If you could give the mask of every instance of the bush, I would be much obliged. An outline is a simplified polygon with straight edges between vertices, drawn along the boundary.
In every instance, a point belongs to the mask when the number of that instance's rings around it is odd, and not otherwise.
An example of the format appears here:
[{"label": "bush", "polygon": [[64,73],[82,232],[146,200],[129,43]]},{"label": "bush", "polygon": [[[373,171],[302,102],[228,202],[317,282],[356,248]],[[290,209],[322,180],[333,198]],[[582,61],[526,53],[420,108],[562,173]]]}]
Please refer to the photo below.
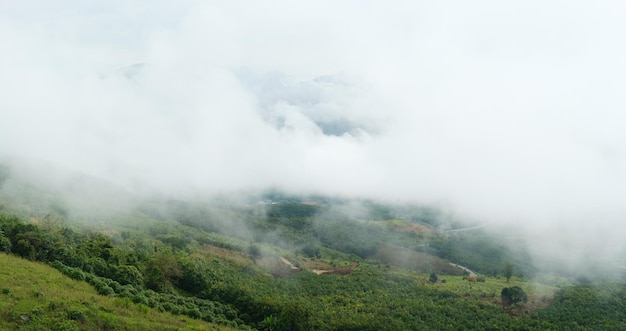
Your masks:
[{"label": "bush", "polygon": [[162,304],[163,309],[167,311],[170,311],[171,312],[173,308],[174,307],[172,303],[168,302],[166,302]]},{"label": "bush", "polygon": [[60,305],[55,302],[52,302],[52,301],[48,303],[48,308],[47,306],[48,311],[54,311],[58,308],[59,308]]},{"label": "bush", "polygon": [[122,285],[118,282],[117,281],[106,278],[102,281],[114,291],[114,293],[119,293],[123,291],[123,289]]},{"label": "bush", "polygon": [[68,319],[72,320],[77,321],[83,322],[85,319],[85,317],[82,311],[75,310],[72,310],[68,311]]},{"label": "bush", "polygon": [[258,259],[260,256],[261,258],[261,250],[259,246],[254,244],[250,246],[249,245],[247,252],[249,256],[253,259]]},{"label": "bush", "polygon": [[527,295],[521,287],[517,286],[514,286],[509,288],[503,288],[501,292],[501,298],[503,306],[507,307],[511,305],[515,304],[519,302],[527,302]]},{"label": "bush", "polygon": [[10,239],[2,235],[1,231],[0,234],[0,250],[1,252],[10,253],[11,251],[11,243]]},{"label": "bush", "polygon": [[83,281],[85,280],[85,276],[83,272],[79,269],[75,268],[72,268],[68,275],[69,277],[76,280]]},{"label": "bush", "polygon": [[80,330],[80,328],[76,323],[76,321],[70,320],[67,320],[60,322],[52,326],[51,331],[76,331]]},{"label": "bush", "polygon": [[311,258],[316,257],[320,257],[320,250],[319,245],[311,244],[306,244],[300,251],[300,253],[304,254],[306,256]]},{"label": "bush", "polygon": [[142,304],[139,304],[138,307],[138,311],[142,313],[147,315],[149,313],[150,309],[151,308],[147,306]]},{"label": "bush", "polygon": [[200,319],[202,315],[201,314],[200,310],[196,307],[197,308],[194,308],[187,310],[186,315],[190,316],[191,317],[196,319]]},{"label": "bush", "polygon": [[123,265],[115,268],[114,274],[116,280],[120,283],[126,285],[126,284],[135,285],[141,285],[143,282],[143,276],[139,270],[135,266],[129,265]]},{"label": "bush", "polygon": [[98,294],[103,295],[110,295],[115,294],[114,290],[110,287],[103,283],[99,283],[96,287]]},{"label": "bush", "polygon": [[44,294],[40,291],[35,290],[34,292],[33,290],[33,296],[36,298],[44,299],[42,298],[44,298]]},{"label": "bush", "polygon": [[93,282],[96,277],[96,276],[90,273],[86,273],[85,276],[85,281],[89,282],[88,283],[93,285]]},{"label": "bush", "polygon": [[56,260],[50,264],[52,267],[58,270],[62,270],[65,266],[61,261]]},{"label": "bush", "polygon": [[132,302],[136,304],[142,304],[148,306],[149,304],[149,299],[143,295],[136,295],[132,297]]}]

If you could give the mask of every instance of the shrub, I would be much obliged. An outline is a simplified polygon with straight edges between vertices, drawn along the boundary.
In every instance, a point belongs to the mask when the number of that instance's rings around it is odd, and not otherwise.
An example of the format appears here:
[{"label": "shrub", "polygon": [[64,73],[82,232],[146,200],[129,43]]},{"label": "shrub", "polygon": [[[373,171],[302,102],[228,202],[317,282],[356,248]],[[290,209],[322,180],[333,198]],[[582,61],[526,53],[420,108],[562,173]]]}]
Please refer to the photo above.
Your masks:
[{"label": "shrub", "polygon": [[11,243],[10,239],[2,235],[2,232],[0,232],[0,251],[7,253],[10,253],[11,251]]},{"label": "shrub", "polygon": [[44,294],[40,291],[36,290],[34,291],[33,292],[33,296],[36,298],[44,299],[42,298],[44,298]]},{"label": "shrub", "polygon": [[135,266],[129,265],[124,265],[116,268],[114,274],[116,280],[120,283],[126,285],[126,284],[135,285],[141,285],[143,282],[143,276],[139,270]]},{"label": "shrub", "polygon": [[527,295],[520,286],[514,286],[509,288],[506,287],[502,289],[501,294],[501,298],[503,306],[507,307],[511,305],[515,304],[519,302],[527,302]]},{"label": "shrub", "polygon": [[319,245],[311,244],[307,244],[299,251],[306,256],[311,258],[316,257],[320,257],[320,250]]},{"label": "shrub", "polygon": [[150,309],[151,308],[147,306],[142,304],[139,304],[138,307],[138,311],[146,315],[149,313]]},{"label": "shrub", "polygon": [[93,282],[96,277],[96,276],[90,273],[83,274],[85,275],[85,281],[89,282],[88,283],[93,285]]},{"label": "shrub", "polygon": [[254,245],[249,246],[247,250],[248,255],[253,259],[257,259],[262,256],[260,247],[258,245],[252,244]]},{"label": "shrub", "polygon": [[162,304],[163,309],[167,311],[170,311],[171,312],[173,308],[173,304],[169,302],[166,302]]},{"label": "shrub", "polygon": [[104,282],[105,284],[113,289],[114,293],[117,293],[122,292],[123,288],[121,284],[118,282],[114,280],[108,279],[104,279]]},{"label": "shrub", "polygon": [[119,297],[115,299],[114,302],[116,306],[126,308],[126,309],[130,308],[132,304],[130,299],[126,297],[120,298]]},{"label": "shrub", "polygon": [[110,287],[103,283],[99,283],[96,287],[98,294],[103,295],[110,295],[115,294],[114,290]]},{"label": "shrub", "polygon": [[79,331],[80,327],[76,324],[76,321],[70,320],[66,320],[55,324],[51,327],[51,331]]},{"label": "shrub", "polygon": [[74,268],[69,272],[68,276],[73,279],[81,281],[83,281],[85,280],[85,276],[83,272],[80,269]]},{"label": "shrub", "polygon": [[58,270],[62,270],[63,267],[65,267],[63,263],[57,260],[56,260],[50,264],[52,267]]},{"label": "shrub", "polygon": [[31,315],[36,316],[40,316],[42,314],[42,310],[40,306],[35,307],[31,312]]},{"label": "shrub", "polygon": [[200,319],[201,318],[201,314],[200,310],[196,307],[197,308],[188,309],[186,313],[186,315],[190,316],[191,317],[196,319]]},{"label": "shrub", "polygon": [[77,321],[83,322],[85,319],[85,317],[82,311],[76,310],[72,310],[68,311],[68,319],[72,320]]},{"label": "shrub", "polygon": [[149,302],[148,298],[143,295],[136,295],[132,297],[132,302],[136,304],[142,304],[147,306],[149,303]]}]

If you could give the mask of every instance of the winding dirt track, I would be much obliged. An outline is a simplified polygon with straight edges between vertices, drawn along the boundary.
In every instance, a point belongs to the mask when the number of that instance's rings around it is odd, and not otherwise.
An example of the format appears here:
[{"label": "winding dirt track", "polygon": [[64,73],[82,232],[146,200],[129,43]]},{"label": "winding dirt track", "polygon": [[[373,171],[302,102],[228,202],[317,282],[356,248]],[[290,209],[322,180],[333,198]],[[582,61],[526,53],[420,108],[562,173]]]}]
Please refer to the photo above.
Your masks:
[{"label": "winding dirt track", "polygon": [[284,263],[288,265],[291,268],[289,269],[295,270],[299,270],[301,269],[297,267],[290,262],[290,261],[283,257],[278,258]]},{"label": "winding dirt track", "polygon": [[448,233],[452,232],[456,232],[469,231],[481,228],[486,226],[486,224],[483,224],[475,226],[472,227],[459,229],[450,230],[444,231]]},{"label": "winding dirt track", "polygon": [[[335,273],[336,271],[337,270],[325,269],[312,269],[311,271],[317,275],[319,275],[331,273]],[[291,270],[302,270],[291,263],[291,262],[284,257],[279,257],[280,261],[289,266]]]},{"label": "winding dirt track", "polygon": [[475,277],[478,275],[475,272],[465,267],[458,264],[452,263],[450,262],[449,264],[453,266],[461,269],[465,271],[469,272],[469,273],[471,277]]}]

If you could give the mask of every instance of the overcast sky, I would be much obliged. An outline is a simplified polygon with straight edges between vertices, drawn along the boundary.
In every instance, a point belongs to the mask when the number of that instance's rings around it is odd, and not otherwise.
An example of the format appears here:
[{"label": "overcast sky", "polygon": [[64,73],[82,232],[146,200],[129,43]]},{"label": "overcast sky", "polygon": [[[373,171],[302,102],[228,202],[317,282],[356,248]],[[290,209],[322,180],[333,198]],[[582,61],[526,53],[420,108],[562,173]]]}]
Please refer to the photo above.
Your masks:
[{"label": "overcast sky", "polygon": [[132,190],[148,187],[163,190],[199,189],[229,191],[278,187],[288,190],[375,197],[444,204],[470,216],[492,221],[518,222],[559,229],[565,224],[583,224],[619,241],[624,234],[611,226],[622,224],[626,213],[624,190],[626,186],[626,45],[623,41],[625,6],[621,1],[104,1],[0,1],[0,154],[38,158],[112,180]]}]

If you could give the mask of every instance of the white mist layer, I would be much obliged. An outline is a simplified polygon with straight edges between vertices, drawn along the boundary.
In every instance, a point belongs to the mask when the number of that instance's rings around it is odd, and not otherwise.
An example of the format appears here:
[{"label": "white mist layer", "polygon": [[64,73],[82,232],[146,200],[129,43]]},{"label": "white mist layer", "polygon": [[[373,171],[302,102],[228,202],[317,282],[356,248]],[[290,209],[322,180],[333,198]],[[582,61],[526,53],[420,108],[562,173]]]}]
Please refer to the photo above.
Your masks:
[{"label": "white mist layer", "polygon": [[276,1],[269,4],[191,1],[174,4],[159,0],[147,8],[116,1],[98,5],[72,1],[51,4],[42,0],[0,3],[0,38],[3,42],[0,63],[0,153],[45,160],[116,182],[132,192],[220,192],[277,187],[287,190],[440,204],[489,223],[521,225],[527,232],[557,239],[549,247],[558,253],[587,245],[607,254],[624,253],[621,235],[625,233],[622,188],[626,186],[626,124],[624,88],[626,46],[618,41],[626,24],[619,15],[623,5],[575,1],[564,4],[529,1],[513,5],[495,1],[438,3],[401,1],[393,4]]}]

